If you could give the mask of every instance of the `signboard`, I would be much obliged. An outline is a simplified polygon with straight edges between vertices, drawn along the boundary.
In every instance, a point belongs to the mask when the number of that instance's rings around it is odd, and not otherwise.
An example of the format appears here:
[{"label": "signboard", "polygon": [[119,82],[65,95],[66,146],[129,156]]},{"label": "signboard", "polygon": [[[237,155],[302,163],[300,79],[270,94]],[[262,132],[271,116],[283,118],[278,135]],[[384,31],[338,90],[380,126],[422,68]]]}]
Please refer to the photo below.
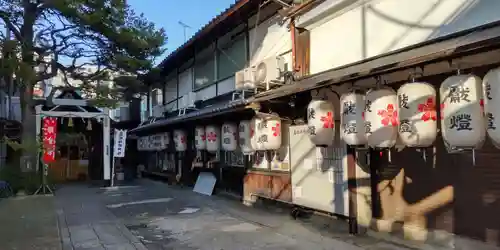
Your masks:
[{"label": "signboard", "polygon": [[43,129],[42,135],[43,147],[43,153],[42,160],[47,164],[55,161],[56,149],[56,145],[57,123],[57,118],[53,117],[47,117],[43,118],[43,125],[42,129]]},{"label": "signboard", "polygon": [[153,136],[153,150],[158,151],[162,150],[162,143],[163,137],[162,139],[162,134],[157,134]]},{"label": "signboard", "polygon": [[114,140],[114,149],[113,156],[116,157],[120,158],[124,157],[125,153],[126,139],[127,130],[121,130],[115,129]]}]

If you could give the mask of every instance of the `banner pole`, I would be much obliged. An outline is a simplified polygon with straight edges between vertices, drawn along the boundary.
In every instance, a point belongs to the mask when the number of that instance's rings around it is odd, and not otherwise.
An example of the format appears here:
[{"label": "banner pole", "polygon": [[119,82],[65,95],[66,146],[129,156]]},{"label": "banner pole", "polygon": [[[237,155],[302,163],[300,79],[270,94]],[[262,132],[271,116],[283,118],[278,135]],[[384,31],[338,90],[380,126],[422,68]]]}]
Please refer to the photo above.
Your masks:
[{"label": "banner pole", "polygon": [[115,159],[114,154],[112,159],[111,174],[111,187],[115,186],[114,185],[115,165],[115,161],[116,157]]}]

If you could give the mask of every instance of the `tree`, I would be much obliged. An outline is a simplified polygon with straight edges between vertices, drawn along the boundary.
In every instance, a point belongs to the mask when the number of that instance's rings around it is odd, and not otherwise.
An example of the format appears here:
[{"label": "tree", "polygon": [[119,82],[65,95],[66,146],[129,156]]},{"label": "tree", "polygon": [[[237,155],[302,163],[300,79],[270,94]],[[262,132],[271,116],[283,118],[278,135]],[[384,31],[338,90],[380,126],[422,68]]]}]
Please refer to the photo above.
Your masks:
[{"label": "tree", "polygon": [[[108,84],[100,84],[110,79],[112,72],[120,72],[134,77],[148,74],[153,68],[153,61],[164,52],[163,46],[167,40],[163,29],[158,29],[141,14],[136,14],[124,0],[0,0],[0,17],[13,35],[13,40],[6,39],[10,34],[2,33],[3,47],[1,63],[4,77],[14,76],[20,95],[23,125],[22,144],[32,144],[36,139],[33,94],[34,86],[38,83],[56,76],[60,71],[65,76],[81,81],[79,88],[85,93],[95,94],[95,99],[103,101],[119,100],[125,96],[119,90],[125,88],[130,90],[141,89],[142,81],[120,81],[121,86],[113,90]],[[33,157],[24,157],[26,161],[20,165],[24,166],[28,163],[34,164]],[[82,70],[93,65],[95,70],[91,72]],[[66,78],[67,87],[73,87]]]}]

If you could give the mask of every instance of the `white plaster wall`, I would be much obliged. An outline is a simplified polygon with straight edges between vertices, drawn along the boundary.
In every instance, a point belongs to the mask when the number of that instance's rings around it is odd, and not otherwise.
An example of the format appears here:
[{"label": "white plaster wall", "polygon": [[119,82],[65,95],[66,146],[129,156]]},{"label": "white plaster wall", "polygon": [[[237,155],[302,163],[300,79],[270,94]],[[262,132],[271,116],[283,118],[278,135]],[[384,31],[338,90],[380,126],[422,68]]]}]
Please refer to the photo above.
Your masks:
[{"label": "white plaster wall", "polygon": [[[281,55],[288,52],[292,49],[291,37],[288,31],[289,22],[287,22],[280,24],[281,19],[278,14],[264,21],[256,27],[249,30],[249,38],[250,64],[252,66],[265,59],[274,56]],[[249,19],[249,25],[252,26],[255,22],[255,17]]]},{"label": "white plaster wall", "polygon": [[316,73],[355,62],[453,33],[500,20],[498,13],[500,6],[500,1],[496,0],[374,0],[367,0],[363,6],[360,1],[330,0],[317,7],[323,9],[314,9],[309,12],[322,17],[316,20],[305,13],[304,20],[298,24],[311,30],[311,74]]}]

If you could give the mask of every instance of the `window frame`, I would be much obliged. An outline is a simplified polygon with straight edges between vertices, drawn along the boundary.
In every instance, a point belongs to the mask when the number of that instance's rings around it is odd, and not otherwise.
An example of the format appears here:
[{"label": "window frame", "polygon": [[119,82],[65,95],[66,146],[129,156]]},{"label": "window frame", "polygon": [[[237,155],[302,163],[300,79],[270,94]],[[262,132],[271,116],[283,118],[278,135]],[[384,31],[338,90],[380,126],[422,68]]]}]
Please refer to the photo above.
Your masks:
[{"label": "window frame", "polygon": [[[212,43],[212,44],[196,53],[193,62],[192,67],[193,73],[192,71],[193,76],[192,85],[192,91],[196,91],[195,92],[213,85],[218,83],[217,76],[217,62],[216,43]],[[197,74],[197,66],[201,64],[205,65],[212,60],[213,66],[213,78],[211,82],[199,86],[196,84]]]},{"label": "window frame", "polygon": [[[227,79],[233,76],[238,71],[244,68],[248,65],[248,58],[247,54],[248,46],[247,32],[246,27],[242,30],[239,30],[239,32],[233,34],[229,33],[226,35],[230,35],[230,40],[226,41],[221,45],[217,44],[216,50],[217,58],[216,62],[217,78],[216,83]],[[241,52],[244,58],[244,62],[242,68],[228,75],[220,76],[219,66],[221,56],[226,56],[221,54],[225,51],[232,48],[238,42],[243,42],[243,49]]]},{"label": "window frame", "polygon": [[[156,87],[158,88],[153,88],[151,91],[152,95],[151,102],[151,106],[154,107],[158,105],[163,105],[164,103],[164,97],[163,88]],[[161,101],[159,101],[158,97],[161,97]]]}]

